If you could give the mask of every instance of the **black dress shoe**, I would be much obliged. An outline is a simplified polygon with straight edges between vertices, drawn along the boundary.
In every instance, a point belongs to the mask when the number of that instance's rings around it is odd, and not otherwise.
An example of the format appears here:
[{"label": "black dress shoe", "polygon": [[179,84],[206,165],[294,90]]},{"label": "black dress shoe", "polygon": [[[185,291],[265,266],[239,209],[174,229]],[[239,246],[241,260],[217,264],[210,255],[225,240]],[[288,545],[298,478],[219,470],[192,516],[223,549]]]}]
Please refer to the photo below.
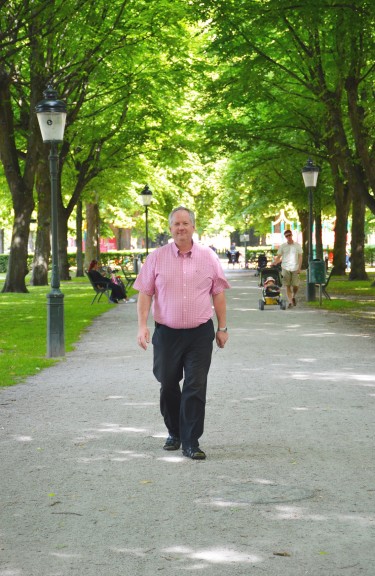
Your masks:
[{"label": "black dress shoe", "polygon": [[168,436],[163,447],[164,450],[171,451],[177,450],[179,449],[181,445],[181,441],[179,437],[173,436]]},{"label": "black dress shoe", "polygon": [[194,460],[205,460],[206,458],[206,454],[198,447],[187,447],[189,448],[184,448],[182,451],[183,455]]}]

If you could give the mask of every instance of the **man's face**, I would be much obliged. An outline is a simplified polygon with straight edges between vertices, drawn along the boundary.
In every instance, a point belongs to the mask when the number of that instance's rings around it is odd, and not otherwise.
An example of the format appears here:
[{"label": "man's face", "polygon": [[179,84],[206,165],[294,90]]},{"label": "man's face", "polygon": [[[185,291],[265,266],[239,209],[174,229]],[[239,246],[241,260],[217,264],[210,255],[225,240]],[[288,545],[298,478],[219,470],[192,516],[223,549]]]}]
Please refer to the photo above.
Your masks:
[{"label": "man's face", "polygon": [[195,228],[192,223],[190,219],[189,213],[185,210],[179,210],[174,213],[170,230],[172,236],[176,244],[185,243],[191,241]]},{"label": "man's face", "polygon": [[286,241],[290,244],[293,243],[293,237],[291,232],[287,232],[285,235],[285,237]]}]

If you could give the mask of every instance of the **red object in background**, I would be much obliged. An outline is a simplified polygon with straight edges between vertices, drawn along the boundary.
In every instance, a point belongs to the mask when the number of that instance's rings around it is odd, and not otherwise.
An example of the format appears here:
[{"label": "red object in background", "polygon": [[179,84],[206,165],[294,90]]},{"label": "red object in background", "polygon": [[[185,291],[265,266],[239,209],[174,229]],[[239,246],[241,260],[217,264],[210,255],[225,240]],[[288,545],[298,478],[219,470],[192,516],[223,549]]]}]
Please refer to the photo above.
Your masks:
[{"label": "red object in background", "polygon": [[115,251],[117,248],[116,243],[116,239],[114,238],[100,238],[100,252],[105,252],[113,250]]}]

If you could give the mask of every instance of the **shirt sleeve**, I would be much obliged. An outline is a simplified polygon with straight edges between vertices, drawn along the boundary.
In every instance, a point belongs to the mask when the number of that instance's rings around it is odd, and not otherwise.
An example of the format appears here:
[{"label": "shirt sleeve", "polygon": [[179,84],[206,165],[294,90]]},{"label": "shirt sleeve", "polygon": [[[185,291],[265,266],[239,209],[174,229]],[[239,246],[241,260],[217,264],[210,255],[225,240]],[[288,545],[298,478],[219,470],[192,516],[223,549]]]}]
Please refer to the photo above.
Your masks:
[{"label": "shirt sleeve", "polygon": [[222,292],[226,289],[230,289],[230,285],[227,280],[224,273],[222,268],[221,263],[218,257],[215,257],[214,263],[215,269],[215,275],[211,292],[212,295],[216,295]]},{"label": "shirt sleeve", "polygon": [[155,292],[155,272],[156,256],[156,252],[149,254],[141,268],[139,273],[135,281],[133,286],[136,290],[144,293],[150,296],[153,296]]}]

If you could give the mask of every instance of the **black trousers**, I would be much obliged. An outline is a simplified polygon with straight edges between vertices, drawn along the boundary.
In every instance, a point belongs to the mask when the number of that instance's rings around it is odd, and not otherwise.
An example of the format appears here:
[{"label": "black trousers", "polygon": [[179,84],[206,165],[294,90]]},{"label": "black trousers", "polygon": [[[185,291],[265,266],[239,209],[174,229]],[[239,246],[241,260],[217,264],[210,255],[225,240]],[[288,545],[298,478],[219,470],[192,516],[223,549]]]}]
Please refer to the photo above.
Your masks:
[{"label": "black trousers", "polygon": [[[169,434],[181,438],[182,448],[197,447],[204,430],[205,407],[206,401],[207,379],[212,357],[213,341],[215,337],[213,322],[210,320],[196,328],[188,329],[174,329],[156,323],[152,340],[154,351],[154,362],[153,371],[156,378],[161,383],[160,396],[160,410]],[[180,381],[184,378],[181,390]]]},{"label": "black trousers", "polygon": [[126,297],[126,292],[125,287],[121,280],[119,284],[114,283],[113,281],[108,278],[104,278],[104,279],[97,283],[100,285],[105,286],[111,288],[111,298],[120,300],[121,299],[125,299]]}]

